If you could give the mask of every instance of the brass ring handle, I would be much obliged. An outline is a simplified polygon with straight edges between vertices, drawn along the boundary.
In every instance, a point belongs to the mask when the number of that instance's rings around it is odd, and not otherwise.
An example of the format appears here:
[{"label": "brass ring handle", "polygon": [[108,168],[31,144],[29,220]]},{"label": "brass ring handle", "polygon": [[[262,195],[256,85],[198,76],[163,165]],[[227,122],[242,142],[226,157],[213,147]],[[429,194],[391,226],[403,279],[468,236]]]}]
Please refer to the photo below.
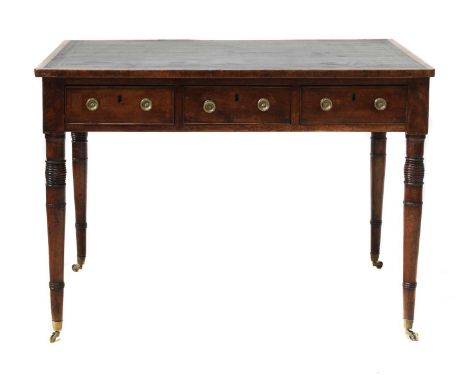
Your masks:
[{"label": "brass ring handle", "polygon": [[260,98],[257,103],[257,106],[260,111],[264,112],[268,111],[270,107],[270,103],[268,99],[264,98]]},{"label": "brass ring handle", "polygon": [[86,102],[86,106],[89,111],[95,111],[97,110],[99,106],[99,102],[97,99],[93,98],[89,98]]},{"label": "brass ring handle", "polygon": [[207,113],[213,113],[216,109],[216,105],[214,101],[210,100],[205,100],[203,104],[203,110]]},{"label": "brass ring handle", "polygon": [[376,98],[374,102],[375,109],[376,108],[378,111],[382,111],[386,109],[387,105],[387,101],[383,98]]},{"label": "brass ring handle", "polygon": [[333,105],[333,103],[331,99],[327,98],[322,98],[320,101],[320,106],[323,111],[328,111],[332,109]]},{"label": "brass ring handle", "polygon": [[143,98],[140,102],[140,106],[141,110],[142,110],[146,112],[151,110],[152,108],[152,101],[148,98]]}]

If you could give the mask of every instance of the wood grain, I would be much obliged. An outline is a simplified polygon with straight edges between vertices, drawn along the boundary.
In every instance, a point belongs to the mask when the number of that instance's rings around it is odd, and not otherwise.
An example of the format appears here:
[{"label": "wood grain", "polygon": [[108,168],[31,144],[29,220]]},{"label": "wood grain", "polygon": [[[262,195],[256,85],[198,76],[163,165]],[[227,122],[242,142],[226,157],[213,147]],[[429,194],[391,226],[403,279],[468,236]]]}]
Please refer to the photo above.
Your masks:
[{"label": "wood grain", "polygon": [[49,282],[51,305],[52,320],[56,322],[61,322],[63,318],[64,267],[65,216],[66,198],[65,188],[66,176],[65,149],[64,143],[65,133],[45,133],[46,143],[46,203],[48,232],[49,266],[50,282]]},{"label": "wood grain", "polygon": [[85,262],[86,256],[86,237],[87,221],[86,217],[87,207],[87,171],[88,151],[87,147],[88,143],[88,134],[86,133],[72,133],[72,162],[74,191],[75,213],[75,225],[77,248],[77,264],[82,266]]},{"label": "wood grain", "polygon": [[[364,87],[360,86],[336,87],[324,87],[306,87],[302,89],[301,106],[301,123],[306,124],[362,123],[405,123],[407,118],[407,87],[401,87],[390,86],[380,87]],[[380,97],[387,100],[387,108],[382,111],[376,110],[374,106],[374,100]],[[320,106],[320,100],[323,98],[329,98],[333,103],[332,109],[328,111],[323,111]]]},{"label": "wood grain", "polygon": [[370,168],[371,180],[371,221],[370,219],[371,233],[370,256],[372,264],[378,268],[381,268],[383,263],[379,261],[381,237],[383,200],[386,158],[386,133],[371,133],[371,140]]},{"label": "wood grain", "polygon": [[43,133],[51,133],[53,132],[58,133],[65,131],[64,110],[64,83],[63,79],[49,78],[42,78],[43,122]]},{"label": "wood grain", "polygon": [[404,170],[405,187],[404,202],[404,227],[403,250],[403,318],[410,321],[414,319],[416,283],[419,249],[419,245],[423,199],[424,161],[424,149],[425,135],[413,135],[407,134],[406,139],[406,160]]},{"label": "wood grain", "polygon": [[[66,123],[132,123],[169,124],[173,123],[174,118],[173,101],[173,91],[171,88],[159,87],[141,87],[68,87],[66,91]],[[99,101],[99,106],[97,110],[93,111],[88,110],[86,106],[86,101],[90,98],[94,98]],[[140,107],[140,101],[144,98],[149,98],[152,102],[152,109],[148,111],[143,111]]]},{"label": "wood grain", "polygon": [[429,106],[429,78],[424,78],[422,79],[415,79],[409,83],[408,112],[409,118],[409,122],[407,131],[412,134],[419,134],[423,135],[427,134],[428,130]]},{"label": "wood grain", "polygon": [[[291,88],[259,87],[238,87],[232,86],[218,87],[202,86],[200,87],[186,87],[184,93],[184,123],[188,124],[201,123],[211,124],[216,123],[229,123],[233,124],[244,123],[249,123],[253,124],[262,123],[272,123],[289,124],[291,112]],[[212,100],[216,105],[216,110],[212,113],[206,113],[203,109],[203,104],[205,100]],[[257,101],[262,98],[267,99],[270,103],[270,109],[264,112],[260,111],[257,106]]]}]

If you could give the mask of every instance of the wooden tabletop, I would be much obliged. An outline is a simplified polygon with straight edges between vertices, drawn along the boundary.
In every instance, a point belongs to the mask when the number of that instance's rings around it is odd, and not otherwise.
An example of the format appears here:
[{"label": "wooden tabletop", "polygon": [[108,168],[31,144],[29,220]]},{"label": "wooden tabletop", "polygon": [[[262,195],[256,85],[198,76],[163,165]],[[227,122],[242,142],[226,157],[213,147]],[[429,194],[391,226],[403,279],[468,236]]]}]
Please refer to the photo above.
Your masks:
[{"label": "wooden tabletop", "polygon": [[177,40],[155,40],[65,41],[42,63],[34,70],[37,77],[100,77],[115,78],[124,77],[147,78],[244,78],[248,77],[285,78],[318,78],[329,77],[338,78],[361,77],[389,78],[402,77],[434,77],[434,69],[392,40],[303,40],[239,41]]}]

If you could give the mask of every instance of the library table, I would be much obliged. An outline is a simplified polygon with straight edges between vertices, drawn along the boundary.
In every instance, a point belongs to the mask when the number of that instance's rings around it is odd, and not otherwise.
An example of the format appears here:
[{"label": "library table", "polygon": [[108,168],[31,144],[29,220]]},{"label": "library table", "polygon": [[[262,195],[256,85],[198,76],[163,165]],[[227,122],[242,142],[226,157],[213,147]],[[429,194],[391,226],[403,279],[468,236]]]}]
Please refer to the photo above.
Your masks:
[{"label": "library table", "polygon": [[429,79],[434,76],[435,70],[393,40],[299,40],[277,41],[197,41],[191,40],[97,41],[64,41],[35,71],[35,75],[43,79],[43,130],[46,141],[46,162],[45,166],[51,303],[53,331],[50,341],[55,342],[62,328],[64,276],[65,188],[66,181],[65,134],[71,131],[77,248],[77,262],[73,267],[74,272],[82,269],[86,258],[87,132],[127,132],[257,131],[283,131],[371,132],[370,176],[371,180],[370,259],[375,268],[383,267],[379,259],[387,132],[400,132],[406,135],[406,159],[404,169],[403,313],[405,332],[411,340],[418,340],[417,334],[412,331],[422,206],[422,193],[424,173],[423,154],[425,137],[428,131]]}]

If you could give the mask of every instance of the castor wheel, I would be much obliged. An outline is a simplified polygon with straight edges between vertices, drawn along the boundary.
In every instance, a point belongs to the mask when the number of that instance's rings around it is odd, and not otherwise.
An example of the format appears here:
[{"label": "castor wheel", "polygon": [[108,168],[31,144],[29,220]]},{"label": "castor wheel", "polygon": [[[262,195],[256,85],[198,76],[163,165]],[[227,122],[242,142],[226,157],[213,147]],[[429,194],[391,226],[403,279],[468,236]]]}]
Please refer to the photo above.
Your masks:
[{"label": "castor wheel", "polygon": [[55,343],[60,334],[60,331],[54,331],[50,337],[50,343]]},{"label": "castor wheel", "polygon": [[377,269],[381,269],[383,265],[383,262],[381,261],[374,261],[373,263],[373,267],[374,265]]},{"label": "castor wheel", "polygon": [[418,333],[415,332],[410,329],[407,329],[405,330],[406,334],[411,341],[417,341],[419,340],[419,336]]},{"label": "castor wheel", "polygon": [[410,340],[413,341],[418,341],[419,339],[418,333],[414,332],[412,329],[413,324],[413,320],[408,319],[404,319],[403,321],[405,330],[405,333]]},{"label": "castor wheel", "polygon": [[383,262],[381,261],[379,261],[379,253],[371,253],[370,255],[370,259],[372,263],[372,265],[378,269],[381,269],[383,265]]},{"label": "castor wheel", "polygon": [[72,266],[72,270],[75,272],[77,272],[82,269],[83,265],[81,264],[73,264]]}]

